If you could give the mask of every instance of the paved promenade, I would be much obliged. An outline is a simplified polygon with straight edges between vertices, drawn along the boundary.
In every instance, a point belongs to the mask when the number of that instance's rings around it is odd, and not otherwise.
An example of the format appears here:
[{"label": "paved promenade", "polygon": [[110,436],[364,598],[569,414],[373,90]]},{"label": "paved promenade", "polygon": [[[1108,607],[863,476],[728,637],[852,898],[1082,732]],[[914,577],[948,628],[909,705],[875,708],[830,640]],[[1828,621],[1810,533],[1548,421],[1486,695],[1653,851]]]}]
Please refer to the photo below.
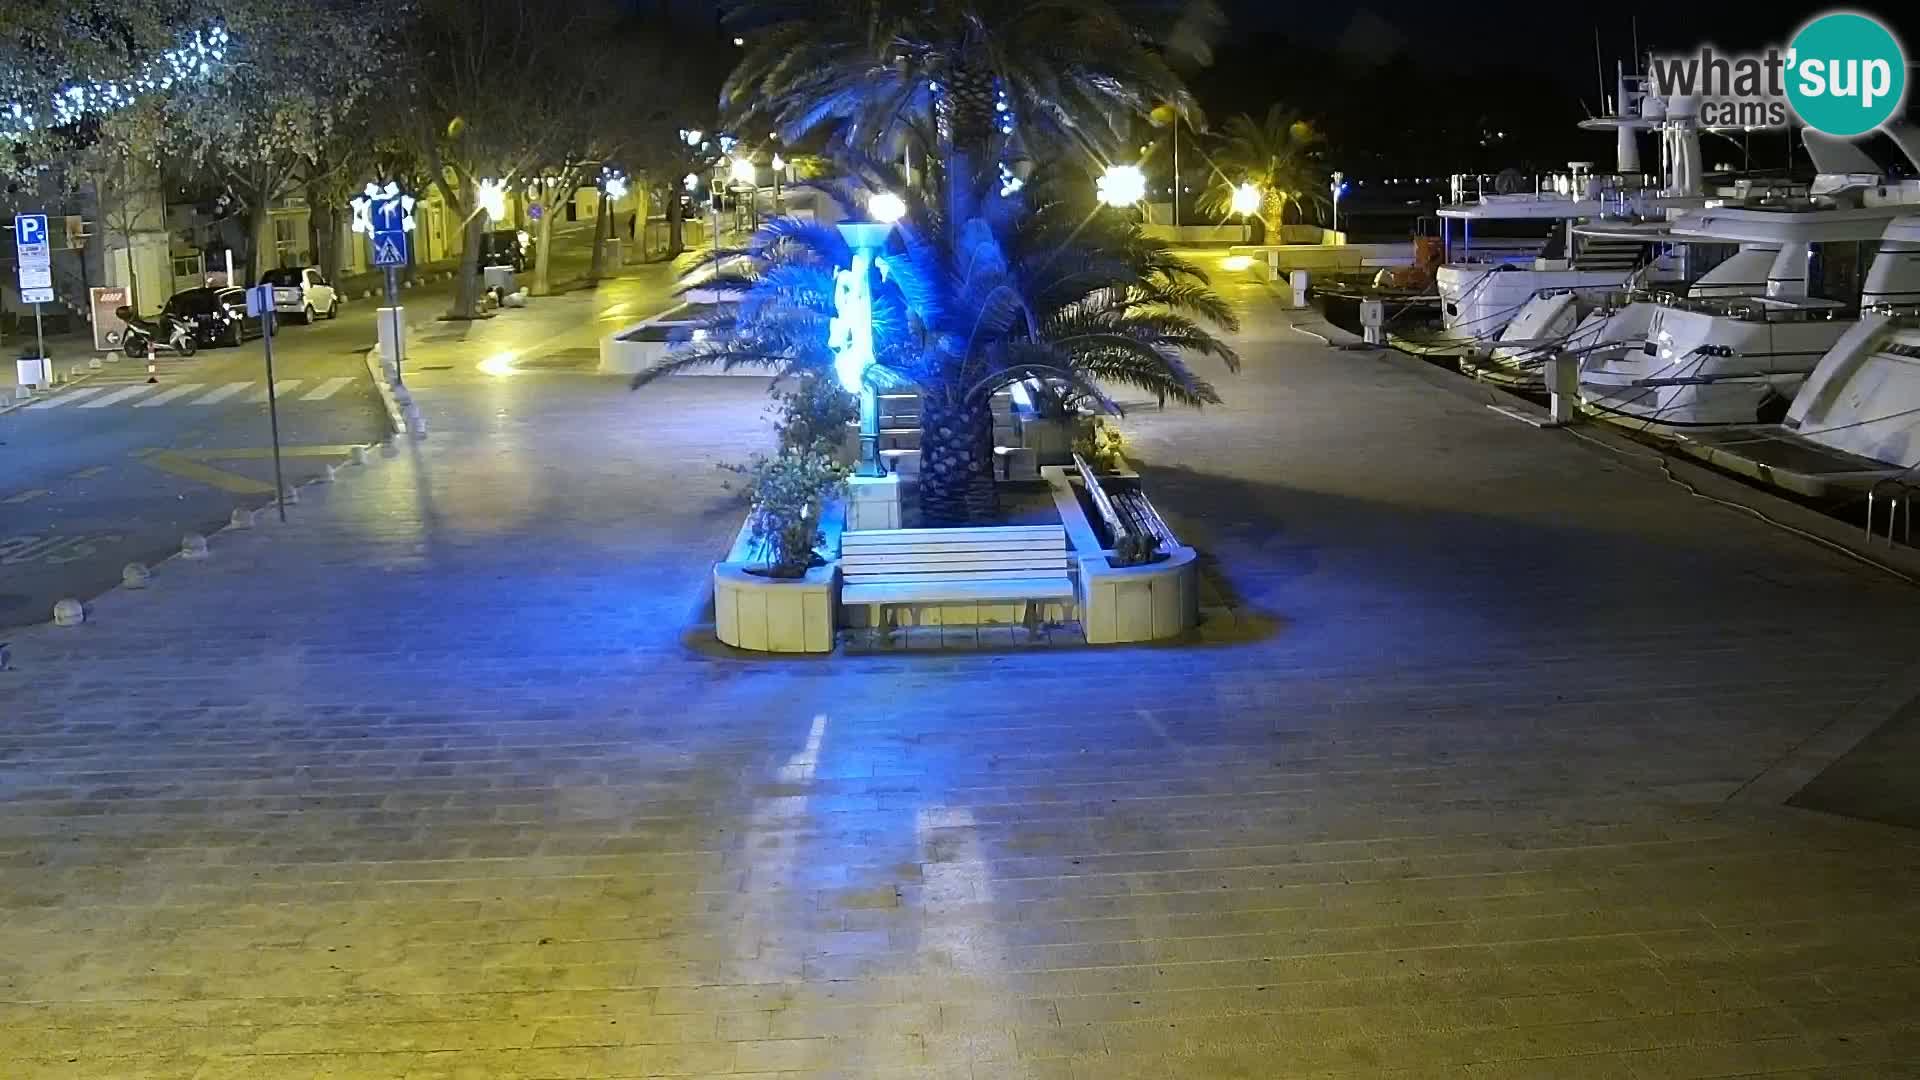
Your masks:
[{"label": "paved promenade", "polygon": [[1500,418],[1407,361],[1325,348],[1262,306],[1217,413],[1137,411],[1125,427],[1175,531],[1209,552],[1211,584],[1234,607],[1197,647],[745,659],[694,640],[707,569],[739,521],[718,469],[766,440],[759,379],[676,379],[638,394],[579,370],[591,325],[496,361],[488,324],[417,348],[412,379],[432,435],[303,492],[291,524],[216,535],[209,561],[160,565],[149,590],[101,597],[84,628],[17,631],[0,687],[0,1077],[426,1080],[686,1075],[1044,1080],[1192,1077],[1655,1078],[1745,1075],[1853,1078],[1920,1076],[1920,833],[1786,806],[1772,779],[1791,754],[1920,694],[1916,590],[1681,490],[1643,462]]}]

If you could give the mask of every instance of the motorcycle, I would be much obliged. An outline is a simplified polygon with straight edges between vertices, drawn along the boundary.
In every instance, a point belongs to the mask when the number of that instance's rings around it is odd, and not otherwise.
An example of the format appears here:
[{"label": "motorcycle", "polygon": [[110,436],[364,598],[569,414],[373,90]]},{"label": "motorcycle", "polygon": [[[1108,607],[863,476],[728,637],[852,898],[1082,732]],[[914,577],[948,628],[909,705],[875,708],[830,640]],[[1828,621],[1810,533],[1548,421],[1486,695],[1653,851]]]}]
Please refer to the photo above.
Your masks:
[{"label": "motorcycle", "polygon": [[128,358],[139,359],[160,351],[172,352],[184,357],[192,357],[198,348],[191,326],[162,314],[157,322],[141,318],[128,307],[119,307],[115,313],[126,325],[122,335],[122,348]]}]

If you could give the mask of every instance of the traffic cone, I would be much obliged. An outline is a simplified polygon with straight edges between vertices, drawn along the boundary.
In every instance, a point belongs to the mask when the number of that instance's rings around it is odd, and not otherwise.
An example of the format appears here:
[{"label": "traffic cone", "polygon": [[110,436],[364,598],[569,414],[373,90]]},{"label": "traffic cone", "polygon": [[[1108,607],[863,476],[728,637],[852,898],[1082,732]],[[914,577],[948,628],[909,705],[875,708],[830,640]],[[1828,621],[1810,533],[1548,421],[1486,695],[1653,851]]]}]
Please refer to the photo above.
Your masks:
[{"label": "traffic cone", "polygon": [[148,384],[157,384],[157,365],[154,359],[150,357],[147,367],[148,379],[146,380]]}]

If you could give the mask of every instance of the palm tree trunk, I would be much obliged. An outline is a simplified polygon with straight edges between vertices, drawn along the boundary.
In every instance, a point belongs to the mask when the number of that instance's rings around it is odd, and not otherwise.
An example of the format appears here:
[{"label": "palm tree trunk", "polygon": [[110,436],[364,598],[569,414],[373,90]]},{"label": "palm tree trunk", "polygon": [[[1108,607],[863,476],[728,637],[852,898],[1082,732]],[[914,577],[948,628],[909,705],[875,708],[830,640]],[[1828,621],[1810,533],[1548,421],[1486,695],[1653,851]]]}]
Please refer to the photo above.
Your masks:
[{"label": "palm tree trunk", "polygon": [[993,475],[993,431],[991,405],[987,399],[957,405],[940,393],[924,394],[921,406],[921,466],[919,486],[922,524],[927,527],[955,527],[975,523],[990,523],[997,517],[997,495]]}]

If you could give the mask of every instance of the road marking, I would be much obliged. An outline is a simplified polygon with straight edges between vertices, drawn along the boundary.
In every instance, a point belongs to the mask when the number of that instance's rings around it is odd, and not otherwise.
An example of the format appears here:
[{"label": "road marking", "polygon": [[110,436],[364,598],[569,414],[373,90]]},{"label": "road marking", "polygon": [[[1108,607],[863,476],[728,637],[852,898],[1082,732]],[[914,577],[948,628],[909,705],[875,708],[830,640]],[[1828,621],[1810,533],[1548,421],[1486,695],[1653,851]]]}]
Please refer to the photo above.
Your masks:
[{"label": "road marking", "polygon": [[[262,460],[271,458],[273,451],[271,447],[241,447],[243,448],[161,451],[153,453],[143,459],[146,464],[176,476],[236,494],[254,495],[274,493],[272,484],[206,464],[210,461]],[[285,458],[343,458],[359,444],[284,446],[280,455]]]},{"label": "road marking", "polygon": [[273,485],[211,467],[192,460],[182,454],[170,451],[163,451],[144,458],[145,464],[182,478],[211,486],[230,493],[247,495],[270,494],[274,492]]},{"label": "road marking", "polygon": [[91,467],[70,474],[69,479],[83,480],[90,479],[107,471],[109,467],[104,465]]},{"label": "road marking", "polygon": [[227,383],[190,403],[195,406],[202,406],[216,404],[252,385],[251,380]]},{"label": "road marking", "polygon": [[326,380],[317,387],[301,397],[302,401],[310,401],[325,400],[354,380],[350,377],[334,377]]},{"label": "road marking", "polygon": [[101,397],[96,398],[80,405],[79,408],[86,409],[106,407],[151,391],[153,387],[144,383],[135,383]]},{"label": "road marking", "polygon": [[184,383],[163,391],[149,398],[135,403],[134,408],[152,407],[167,403],[201,388],[205,384],[193,383]]},{"label": "road marking", "polygon": [[6,504],[21,504],[51,493],[44,489],[31,489],[16,494],[0,501]]},{"label": "road marking", "polygon": [[0,565],[16,565],[42,560],[50,564],[59,565],[76,561],[93,556],[98,545],[118,544],[125,537],[114,533],[98,533],[73,536],[50,536],[28,535],[0,539]]},{"label": "road marking", "polygon": [[27,410],[36,410],[57,408],[75,401],[81,400],[103,392],[108,388],[104,386],[82,388],[27,406]]},{"label": "road marking", "polygon": [[[300,386],[303,380],[295,379],[277,380],[273,386],[273,392],[276,397],[284,397],[292,390]],[[263,388],[252,400],[263,402],[267,400],[267,391]]]}]

